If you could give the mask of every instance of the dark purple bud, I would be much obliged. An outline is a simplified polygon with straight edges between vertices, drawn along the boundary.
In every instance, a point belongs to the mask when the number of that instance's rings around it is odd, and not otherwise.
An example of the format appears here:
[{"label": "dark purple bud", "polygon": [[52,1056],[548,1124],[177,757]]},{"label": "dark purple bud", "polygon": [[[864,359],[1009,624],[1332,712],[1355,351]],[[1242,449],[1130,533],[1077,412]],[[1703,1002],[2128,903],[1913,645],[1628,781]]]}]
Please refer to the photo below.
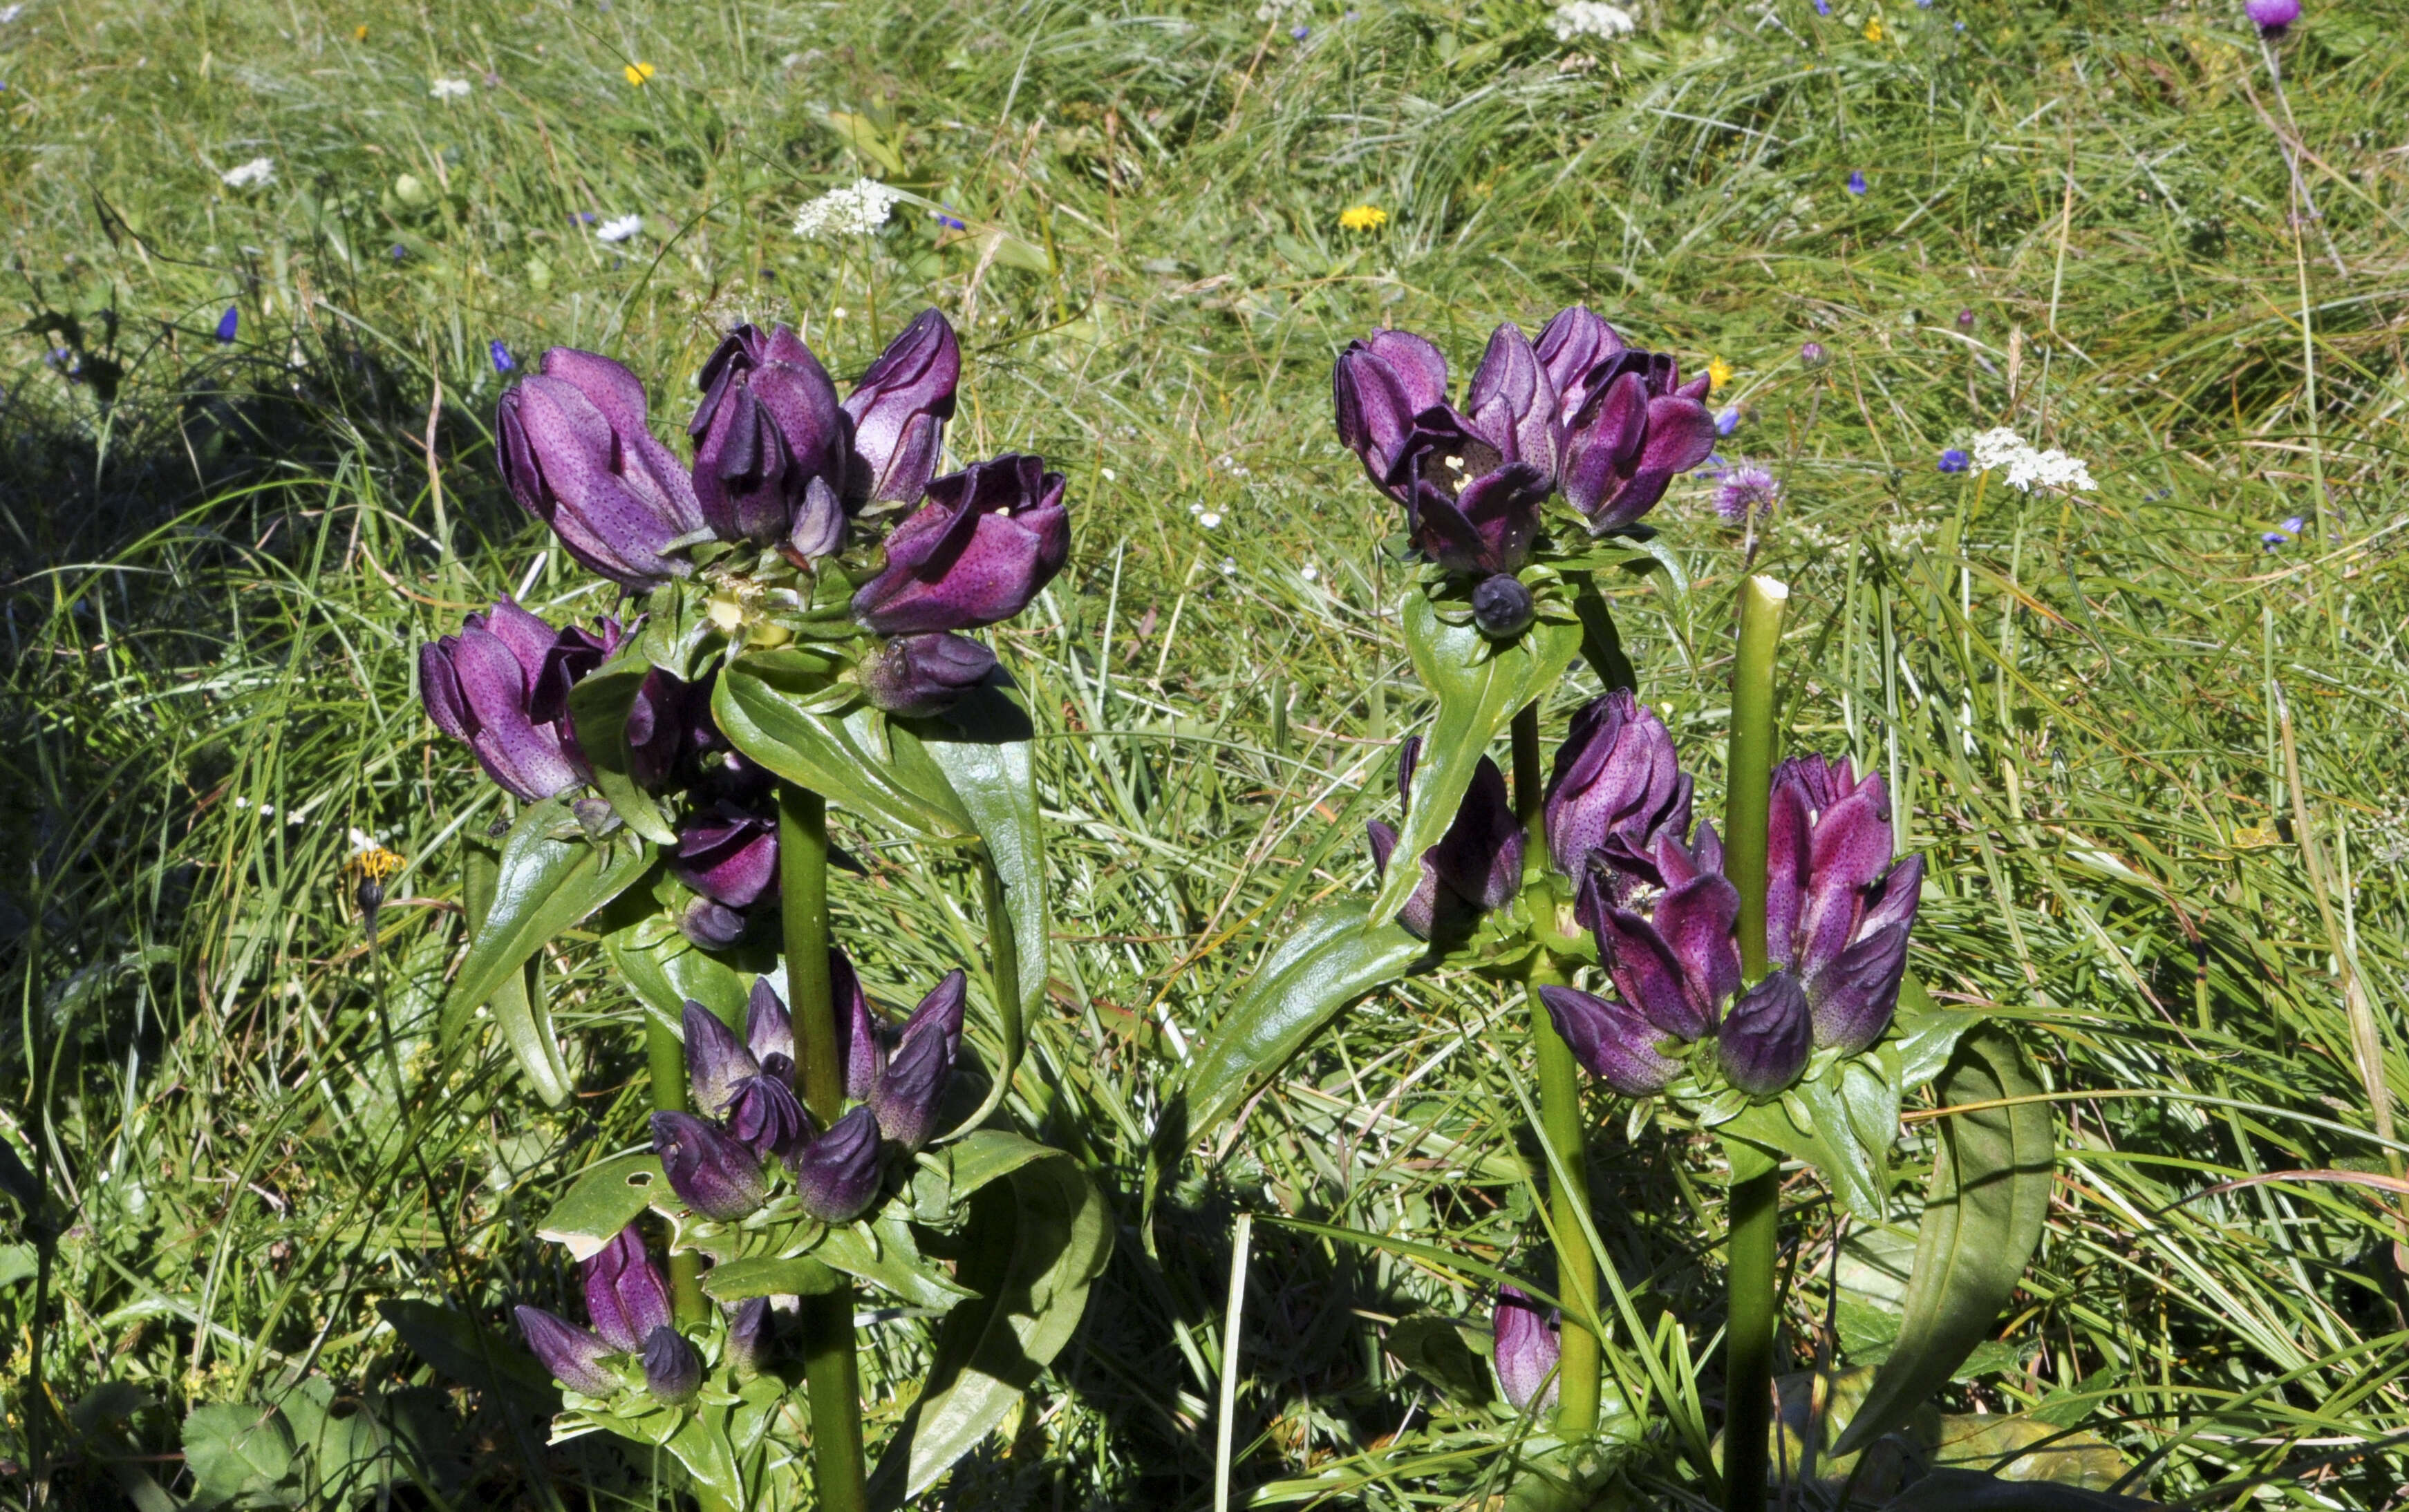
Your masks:
[{"label": "dark purple bud", "polygon": [[1518,638],[1534,619],[1535,604],[1530,591],[1516,577],[1499,572],[1485,579],[1475,587],[1471,598],[1474,623],[1485,637],[1503,641]]},{"label": "dark purple bud", "polygon": [[591,1397],[605,1397],[619,1390],[623,1382],[601,1362],[613,1349],[599,1336],[541,1309],[524,1305],[514,1308],[514,1317],[530,1349],[555,1380],[571,1390]]},{"label": "dark purple bud", "polygon": [[2245,0],[2244,12],[2264,36],[2272,40],[2283,36],[2290,25],[2299,20],[2302,9],[2300,0]]},{"label": "dark purple bud", "polygon": [[842,545],[845,516],[838,492],[849,462],[845,428],[833,385],[818,360],[790,328],[781,324],[767,338],[748,323],[731,330],[698,375],[704,396],[688,428],[697,444],[692,486],[704,521],[720,539],[766,545],[784,543],[807,558],[830,554]]},{"label": "dark purple bud", "polygon": [[665,1111],[652,1115],[653,1144],[672,1190],[695,1212],[714,1221],[729,1222],[743,1218],[760,1206],[766,1190],[761,1168],[751,1150],[705,1120],[689,1114]]},{"label": "dark purple bud", "polygon": [[545,522],[578,561],[623,586],[641,591],[691,571],[687,563],[663,554],[671,542],[705,527],[688,472],[650,432],[642,383],[625,366],[593,353],[555,347],[540,358],[539,370],[505,393],[498,405],[498,447],[504,481],[522,506]]},{"label": "dark purple bud", "polygon": [[958,1052],[966,1002],[966,974],[958,968],[940,982],[907,1021],[896,1049],[876,1082],[868,1101],[884,1137],[909,1151],[918,1149],[935,1132],[939,1105],[949,1084]]},{"label": "dark purple bud", "polygon": [[1445,359],[1429,340],[1407,331],[1381,330],[1366,339],[1350,342],[1334,367],[1334,396],[1338,439],[1358,455],[1374,483],[1405,501],[1411,494],[1396,481],[1418,414],[1446,402],[1447,370]]},{"label": "dark purple bud", "polygon": [[778,876],[777,831],[775,819],[724,799],[711,809],[689,816],[677,827],[678,848],[670,864],[671,872],[689,888],[734,909],[744,909],[773,889]]},{"label": "dark purple bud", "polygon": [[1493,1362],[1500,1384],[1509,1403],[1518,1409],[1528,1408],[1536,1397],[1542,1409],[1552,1406],[1558,1395],[1557,1371],[1562,1348],[1557,1323],[1523,1292],[1509,1284],[1502,1284],[1493,1313]]},{"label": "dark purple bud", "polygon": [[1614,370],[1614,362],[1626,350],[1623,341],[1607,322],[1581,305],[1565,309],[1548,322],[1533,348],[1558,398],[1558,426],[1568,425],[1580,411],[1594,386]]},{"label": "dark purple bud", "polygon": [[559,630],[505,598],[485,613],[469,615],[460,633],[420,647],[421,693],[428,716],[444,733],[468,743],[491,779],[523,801],[539,801],[591,780],[567,716],[567,692],[573,684],[606,659],[618,639],[618,626],[606,619],[600,637],[573,626]]},{"label": "dark purple bud", "polygon": [[755,1058],[765,1064],[771,1055],[786,1056],[791,1065],[796,1051],[790,1015],[767,977],[757,977],[749,994],[745,1037],[746,1045]]},{"label": "dark purple bud", "polygon": [[714,1014],[696,1001],[687,1000],[683,1007],[682,1027],[691,1091],[696,1108],[707,1116],[716,1117],[727,1109],[742,1082],[759,1073],[761,1066],[748,1047]]},{"label": "dark purple bud", "polygon": [[1803,1072],[1814,1047],[1814,1034],[1805,992],[1793,972],[1776,970],[1738,997],[1720,1028],[1716,1048],[1726,1080],[1754,1097],[1767,1097],[1791,1086]]},{"label": "dark purple bud", "polygon": [[887,537],[885,569],[858,592],[851,606],[858,623],[878,634],[895,636],[974,628],[1008,619],[1022,611],[1067,560],[1070,537],[1062,475],[1046,471],[1041,457],[1009,454],[930,482],[926,502]]},{"label": "dark purple bud", "polygon": [[857,510],[869,501],[916,503],[928,486],[940,459],[945,425],[953,412],[961,363],[956,334],[943,315],[933,308],[923,310],[868,368],[842,406],[852,423],[854,455],[844,492],[846,504]]},{"label": "dark purple bud", "polygon": [[636,1353],[655,1329],[670,1322],[672,1317],[667,1279],[649,1258],[640,1229],[630,1224],[581,1264],[589,1319],[596,1332],[614,1350]]},{"label": "dark purple bud", "polygon": [[839,1053],[845,1071],[845,1096],[856,1101],[869,1099],[886,1062],[885,1044],[855,970],[840,946],[830,945],[829,956]]},{"label": "dark purple bud", "polygon": [[937,633],[904,636],[882,642],[863,655],[857,670],[867,700],[883,711],[908,717],[923,717],[942,713],[986,680],[998,665],[994,653],[984,643],[958,634]]},{"label": "dark purple bud", "polygon": [[1690,826],[1692,780],[1681,770],[1672,738],[1659,718],[1628,691],[1617,689],[1583,707],[1574,717],[1566,739],[1558,751],[1543,813],[1551,857],[1559,872],[1577,880],[1581,878],[1593,854],[1601,852],[1623,883],[1656,882],[1650,860],[1659,835],[1681,836]]},{"label": "dark purple bud", "polygon": [[787,1159],[801,1204],[807,1215],[828,1224],[849,1221],[866,1210],[878,1194],[880,1180],[880,1134],[878,1121],[869,1106],[857,1106]]},{"label": "dark purple bud", "polygon": [[673,1328],[666,1324],[650,1332],[642,1350],[646,1390],[656,1400],[675,1406],[690,1402],[699,1392],[702,1382],[702,1361],[693,1346]]},{"label": "dark purple bud", "polygon": [[1623,1095],[1637,1098],[1655,1095],[1679,1075],[1682,1063],[1657,1049],[1665,1034],[1629,1005],[1566,986],[1542,986],[1538,992],[1556,1030],[1583,1067]]},{"label": "dark purple bud", "polygon": [[1555,463],[1558,401],[1553,382],[1521,327],[1507,323],[1495,329],[1469,385],[1464,404],[1469,429],[1490,442],[1505,460],[1526,463],[1545,470],[1551,484]]},{"label": "dark purple bud", "polygon": [[734,945],[746,932],[750,922],[745,914],[706,897],[698,896],[690,900],[677,917],[678,928],[683,935],[697,947],[708,950],[723,949]]},{"label": "dark purple bud", "polygon": [[763,1060],[761,1073],[740,1081],[727,1107],[726,1121],[729,1134],[751,1149],[765,1165],[793,1150],[805,1136],[807,1127],[803,1109],[793,1089],[793,1064],[790,1058],[774,1053]]},{"label": "dark purple bud", "polygon": [[1701,400],[1707,379],[1681,386],[1670,357],[1627,350],[1616,359],[1617,371],[1599,374],[1580,410],[1566,426],[1558,482],[1566,497],[1586,519],[1592,535],[1603,535],[1634,524],[1659,501],[1673,477],[1700,464],[1713,452],[1716,436],[1713,419]]},{"label": "dark purple bud", "polygon": [[748,1377],[759,1374],[766,1360],[771,1341],[772,1312],[770,1299],[766,1296],[747,1299],[738,1303],[729,1316],[726,1346],[726,1356],[741,1375]]},{"label": "dark purple bud", "polygon": [[1806,986],[1817,1047],[1837,1046],[1845,1054],[1854,1054],[1881,1038],[1895,1014],[1924,872],[1924,859],[1920,854],[1902,858],[1868,891],[1866,909],[1851,943],[1822,969],[1807,978]]}]

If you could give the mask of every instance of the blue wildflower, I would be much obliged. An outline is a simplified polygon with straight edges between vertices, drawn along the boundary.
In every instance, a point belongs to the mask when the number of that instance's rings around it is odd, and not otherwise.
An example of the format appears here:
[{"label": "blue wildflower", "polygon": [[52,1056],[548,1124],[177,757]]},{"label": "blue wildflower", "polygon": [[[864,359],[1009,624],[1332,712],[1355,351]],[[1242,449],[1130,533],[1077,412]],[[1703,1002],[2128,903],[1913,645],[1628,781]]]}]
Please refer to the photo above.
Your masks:
[{"label": "blue wildflower", "polygon": [[1736,405],[1725,408],[1715,416],[1715,430],[1718,435],[1727,437],[1733,434],[1738,427],[1741,418],[1739,408]]},{"label": "blue wildflower", "polygon": [[516,365],[506,344],[499,338],[493,338],[489,345],[489,353],[492,364],[497,373],[506,373],[512,370]]},{"label": "blue wildflower", "polygon": [[966,222],[945,210],[930,210],[930,218],[950,228],[959,231],[967,229]]},{"label": "blue wildflower", "polygon": [[2259,539],[2264,549],[2269,552],[2276,551],[2282,546],[2289,543],[2292,538],[2280,532],[2270,531],[2261,533]]},{"label": "blue wildflower", "polygon": [[408,249],[403,244],[396,243],[389,248],[389,256],[394,262],[398,263],[406,259],[408,255]]},{"label": "blue wildflower", "polygon": [[1828,0],[1813,0],[1814,7],[1819,16],[1828,17],[1831,13],[1831,7]]},{"label": "blue wildflower", "polygon": [[2295,515],[2285,520],[2280,528],[2288,534],[2297,537],[2305,531],[2305,518]]},{"label": "blue wildflower", "polygon": [[1293,39],[1300,41],[1305,40],[1310,34],[1310,27],[1300,24],[1291,29],[1291,35]]},{"label": "blue wildflower", "polygon": [[1847,180],[1847,191],[1854,195],[1864,195],[1868,191],[1868,183],[1861,170],[1852,170]]},{"label": "blue wildflower", "polygon": [[596,213],[590,210],[570,212],[569,218],[572,223],[592,224],[597,222],[598,217]]},{"label": "blue wildflower", "polygon": [[1962,473],[1969,467],[1969,454],[1962,449],[1949,448],[1942,451],[1938,461],[1938,470],[1945,474]]},{"label": "blue wildflower", "polygon": [[215,326],[215,337],[220,342],[230,344],[236,340],[238,327],[238,313],[235,307],[229,306]]}]

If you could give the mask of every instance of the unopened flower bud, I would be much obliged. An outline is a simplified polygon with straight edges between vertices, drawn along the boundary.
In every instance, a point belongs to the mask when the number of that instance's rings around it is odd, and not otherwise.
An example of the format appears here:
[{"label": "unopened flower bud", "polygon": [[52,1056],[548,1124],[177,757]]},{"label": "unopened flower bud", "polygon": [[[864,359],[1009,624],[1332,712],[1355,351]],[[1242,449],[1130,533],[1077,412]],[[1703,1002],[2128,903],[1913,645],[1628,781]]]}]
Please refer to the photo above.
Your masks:
[{"label": "unopened flower bud", "polygon": [[1534,619],[1534,600],[1529,589],[1511,574],[1493,574],[1476,585],[1472,595],[1473,622],[1484,636],[1496,641],[1509,641],[1521,635]]},{"label": "unopened flower bud", "polygon": [[529,1347],[552,1376],[564,1386],[588,1396],[607,1396],[620,1388],[620,1380],[600,1362],[613,1350],[601,1337],[542,1310],[527,1306],[514,1308],[514,1316]]},{"label": "unopened flower bud", "polygon": [[869,1107],[858,1105],[787,1159],[801,1204],[808,1215],[825,1223],[846,1222],[863,1213],[878,1194],[880,1141],[878,1122]]},{"label": "unopened flower bud", "polygon": [[751,1149],[709,1122],[689,1114],[665,1111],[651,1116],[653,1144],[673,1192],[697,1213],[714,1221],[731,1222],[748,1216],[761,1205],[765,1193],[764,1176]]},{"label": "unopened flower bud", "polygon": [[656,1400],[676,1406],[690,1401],[700,1392],[702,1376],[702,1362],[694,1346],[671,1327],[665,1325],[654,1331],[644,1343],[642,1361],[647,1390]]},{"label": "unopened flower bud", "polygon": [[995,655],[987,645],[959,634],[937,633],[900,637],[887,641],[863,656],[857,671],[867,700],[882,711],[909,717],[924,717],[944,712],[987,678],[998,664]]}]

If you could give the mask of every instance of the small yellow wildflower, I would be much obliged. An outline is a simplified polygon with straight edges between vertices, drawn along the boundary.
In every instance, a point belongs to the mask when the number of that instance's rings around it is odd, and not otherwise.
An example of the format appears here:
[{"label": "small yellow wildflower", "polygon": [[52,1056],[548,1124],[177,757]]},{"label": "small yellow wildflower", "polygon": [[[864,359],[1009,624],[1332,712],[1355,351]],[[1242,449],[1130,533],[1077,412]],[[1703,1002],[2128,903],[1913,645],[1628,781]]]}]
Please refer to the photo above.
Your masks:
[{"label": "small yellow wildflower", "polygon": [[1339,217],[1340,224],[1346,229],[1357,231],[1374,230],[1385,225],[1389,218],[1386,211],[1369,204],[1359,204],[1344,210]]},{"label": "small yellow wildflower", "polygon": [[389,880],[402,869],[405,863],[404,857],[380,844],[371,844],[355,853],[346,863],[345,870],[352,874],[380,883]]},{"label": "small yellow wildflower", "polygon": [[1868,20],[1864,28],[1863,35],[1868,41],[1877,43],[1883,41],[1884,32],[1882,21],[1878,16]]},{"label": "small yellow wildflower", "polygon": [[656,70],[649,62],[639,61],[628,65],[623,69],[624,76],[631,86],[642,87],[654,76]]},{"label": "small yellow wildflower", "polygon": [[1730,382],[1734,374],[1731,365],[1724,358],[1718,356],[1711,359],[1708,366],[1708,374],[1711,390],[1721,389]]},{"label": "small yellow wildflower", "polygon": [[366,42],[369,30],[366,24],[356,25],[353,31],[354,41]]}]

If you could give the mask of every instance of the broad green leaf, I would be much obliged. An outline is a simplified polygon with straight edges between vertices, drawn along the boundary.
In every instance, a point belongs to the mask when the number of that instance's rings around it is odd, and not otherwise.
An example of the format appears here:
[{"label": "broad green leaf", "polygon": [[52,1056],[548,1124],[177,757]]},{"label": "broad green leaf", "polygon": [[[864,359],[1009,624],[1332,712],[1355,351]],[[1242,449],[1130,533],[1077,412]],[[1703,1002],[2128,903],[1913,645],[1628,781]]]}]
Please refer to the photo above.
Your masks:
[{"label": "broad green leaf", "polygon": [[728,962],[694,945],[671,919],[657,913],[646,912],[633,922],[604,933],[604,950],[620,977],[650,1012],[672,1027],[681,1025],[684,1002],[697,1001],[741,1033],[747,1010],[751,984]]},{"label": "broad green leaf", "polygon": [[716,682],[713,697],[714,716],[737,750],[777,775],[812,790],[857,815],[883,820],[915,838],[943,842],[959,841],[974,834],[974,825],[947,786],[934,793],[906,782],[896,770],[885,734],[885,716],[864,706],[843,718],[809,706],[815,688],[774,669],[755,668],[757,656],[731,661]]},{"label": "broad green leaf", "polygon": [[337,1404],[334,1382],[320,1375],[301,1381],[279,1404],[292,1429],[305,1471],[304,1492],[317,1504],[340,1505],[366,1497],[407,1476],[388,1460],[392,1436],[366,1403]]},{"label": "broad green leaf", "polygon": [[1425,955],[1425,944],[1393,923],[1367,926],[1365,906],[1350,900],[1308,915],[1295,933],[1272,950],[1240,989],[1236,1000],[1195,1047],[1179,1102],[1164,1116],[1159,1145],[1169,1153],[1213,1130],[1263,1081],[1274,1074],[1349,1005],[1376,988],[1404,976]]},{"label": "broad green leaf", "polygon": [[576,1260],[587,1260],[629,1224],[667,1188],[658,1157],[648,1153],[632,1153],[589,1166],[538,1223],[538,1237],[566,1246]]},{"label": "broad green leaf", "polygon": [[[1951,1378],[1960,1362],[1991,1331],[2038,1245],[2053,1187],[2053,1124],[2046,1103],[2030,1102],[1951,1115],[1943,1122],[1897,1343],[1880,1369],[1864,1407],[1834,1451],[1852,1451],[1898,1424]],[[2037,1095],[2041,1089],[2017,1041],[1998,1026],[1986,1026],[1963,1037],[1935,1089],[1944,1107]]]},{"label": "broad green leaf", "polygon": [[2104,1491],[2122,1482],[2131,1466],[2125,1455],[2097,1434],[2053,1424],[2026,1414],[1975,1413],[1942,1417],[1931,1459],[1935,1464],[1976,1470],[2007,1481],[2044,1482]]},{"label": "broad green leaf", "polygon": [[858,114],[830,108],[825,115],[829,125],[847,145],[881,168],[888,179],[907,178],[905,166],[900,152],[871,120]]},{"label": "broad green leaf", "polygon": [[927,1489],[949,1465],[981,1443],[1074,1334],[1084,1313],[1090,1285],[1101,1274],[1113,1246],[1111,1212],[1086,1175],[1066,1158],[1038,1161],[1013,1172],[1007,1182],[988,1184],[973,1199],[968,1252],[959,1263],[959,1279],[978,1296],[954,1309],[939,1329],[922,1393],[882,1457],[873,1482],[873,1505],[894,1508]]},{"label": "broad green leaf", "polygon": [[898,753],[917,745],[943,773],[981,840],[1001,886],[1013,946],[1017,1001],[998,1001],[1004,1055],[986,1108],[968,1121],[976,1125],[1004,1095],[1020,1055],[1025,1026],[1042,1007],[1046,987],[1048,923],[1044,834],[1035,783],[1032,723],[1009,675],[999,670],[991,679],[943,715],[922,721],[894,721],[890,734]]},{"label": "broad green leaf", "polygon": [[185,1461],[196,1482],[194,1503],[203,1505],[267,1492],[292,1472],[297,1446],[288,1421],[277,1408],[253,1403],[219,1403],[197,1406],[183,1422],[181,1436]]},{"label": "broad green leaf", "polygon": [[1470,625],[1446,624],[1426,594],[1408,593],[1404,611],[1405,638],[1417,673],[1438,700],[1437,714],[1424,740],[1397,846],[1368,916],[1384,924],[1393,918],[1420,883],[1419,857],[1440,839],[1452,822],[1487,746],[1522,707],[1539,698],[1553,685],[1581,648],[1581,626],[1539,619],[1518,641],[1500,647]]},{"label": "broad green leaf", "polygon": [[837,1274],[810,1255],[777,1258],[765,1257],[732,1260],[713,1265],[703,1278],[703,1289],[713,1299],[728,1302],[761,1296],[819,1294],[833,1290],[840,1283]]},{"label": "broad green leaf", "polygon": [[477,1389],[512,1396],[548,1414],[559,1405],[559,1390],[547,1371],[516,1341],[457,1311],[419,1299],[392,1299],[376,1303],[378,1315],[404,1343],[441,1376]]},{"label": "broad green leaf", "polygon": [[548,1104],[557,1105],[567,1098],[570,1085],[544,1002],[498,991],[551,939],[582,920],[635,883],[653,862],[651,847],[620,840],[605,843],[554,838],[555,831],[570,822],[566,802],[557,797],[526,808],[504,842],[494,897],[444,1003],[443,1038],[455,1036],[480,1003],[489,1004],[498,1027],[531,1082]]},{"label": "broad green leaf", "polygon": [[1404,1318],[1392,1327],[1384,1343],[1386,1351],[1459,1404],[1478,1406],[1498,1398],[1489,1362],[1493,1342],[1487,1331],[1439,1314],[1424,1313]]},{"label": "broad green leaf", "polygon": [[956,1200],[965,1199],[980,1188],[1035,1160],[1060,1156],[1061,1152],[1017,1133],[999,1130],[978,1129],[945,1149],[944,1156],[947,1162],[950,1191]]},{"label": "broad green leaf", "polygon": [[2068,1485],[2004,1479],[1969,1470],[1937,1467],[1911,1484],[1887,1504],[1888,1512],[2140,1512],[2161,1505],[2147,1500]]},{"label": "broad green leaf", "polygon": [[871,1236],[865,1236],[858,1223],[832,1227],[811,1251],[812,1260],[872,1284],[911,1305],[949,1309],[972,1292],[944,1275],[935,1265],[921,1255],[899,1204],[891,1204],[882,1212]]},{"label": "broad green leaf", "polygon": [[1815,1136],[1811,1146],[1821,1152],[1821,1159],[1809,1156],[1830,1183],[1835,1195],[1846,1209],[1865,1221],[1882,1222],[1885,1216],[1887,1183],[1887,1139],[1880,1148],[1860,1135],[1842,1088],[1837,1085],[1846,1073],[1846,1068],[1836,1062],[1827,1077],[1800,1083],[1795,1091],[1815,1119]]},{"label": "broad green leaf", "polygon": [[646,840],[661,844],[674,844],[676,834],[656,800],[635,780],[626,727],[629,712],[652,667],[632,644],[608,665],[580,680],[570,691],[569,705],[579,745],[594,773],[596,785],[628,828]]},{"label": "broad green leaf", "polygon": [[1903,979],[1892,1035],[1885,1044],[1895,1045],[1900,1059],[1902,1087],[1919,1087],[1939,1074],[1946,1065],[1959,1038],[1984,1020],[1978,1014],[1938,1008],[1915,976]]}]

